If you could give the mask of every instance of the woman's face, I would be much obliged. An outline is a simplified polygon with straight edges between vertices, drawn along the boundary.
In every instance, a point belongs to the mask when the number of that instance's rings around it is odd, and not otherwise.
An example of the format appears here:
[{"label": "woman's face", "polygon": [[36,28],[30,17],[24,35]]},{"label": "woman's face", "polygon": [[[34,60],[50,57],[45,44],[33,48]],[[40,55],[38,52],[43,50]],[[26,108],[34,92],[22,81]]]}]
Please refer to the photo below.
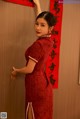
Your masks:
[{"label": "woman's face", "polygon": [[35,28],[36,34],[39,38],[40,37],[44,36],[50,33],[50,29],[48,25],[48,24],[44,18],[38,18],[35,23]]}]

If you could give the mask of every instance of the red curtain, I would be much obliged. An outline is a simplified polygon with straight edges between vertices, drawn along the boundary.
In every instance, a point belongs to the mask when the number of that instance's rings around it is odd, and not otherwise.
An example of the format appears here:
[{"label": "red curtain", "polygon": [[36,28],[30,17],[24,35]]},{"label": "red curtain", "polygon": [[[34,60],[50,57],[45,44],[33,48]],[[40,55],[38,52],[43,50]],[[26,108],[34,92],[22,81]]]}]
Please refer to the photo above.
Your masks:
[{"label": "red curtain", "polygon": [[34,6],[34,2],[33,4],[32,0],[3,0],[5,1],[14,3],[23,5],[33,7]]},{"label": "red curtain", "polygon": [[53,87],[54,88],[58,88],[58,84],[59,70],[59,62],[60,48],[61,36],[61,32],[62,20],[63,6],[62,2],[59,1],[61,0],[50,0],[50,12],[54,14],[56,16],[57,22],[54,28],[53,34],[52,37],[53,42],[54,42],[52,50],[47,62],[47,66],[46,71],[48,78],[50,81]]}]

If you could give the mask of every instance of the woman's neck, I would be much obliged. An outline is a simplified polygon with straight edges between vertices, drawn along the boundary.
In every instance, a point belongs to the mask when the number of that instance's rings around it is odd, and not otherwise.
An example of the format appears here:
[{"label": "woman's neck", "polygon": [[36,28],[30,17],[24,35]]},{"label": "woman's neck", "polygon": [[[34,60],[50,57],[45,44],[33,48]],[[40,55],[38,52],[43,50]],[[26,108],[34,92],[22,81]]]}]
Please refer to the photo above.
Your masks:
[{"label": "woman's neck", "polygon": [[51,37],[51,34],[47,34],[45,35],[39,37]]}]

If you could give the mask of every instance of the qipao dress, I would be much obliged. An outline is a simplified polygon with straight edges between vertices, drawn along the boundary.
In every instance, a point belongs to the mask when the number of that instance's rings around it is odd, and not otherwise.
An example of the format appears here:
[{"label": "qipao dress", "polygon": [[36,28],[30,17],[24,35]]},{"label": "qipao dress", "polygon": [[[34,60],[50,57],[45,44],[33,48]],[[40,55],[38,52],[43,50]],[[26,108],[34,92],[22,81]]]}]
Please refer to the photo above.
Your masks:
[{"label": "qipao dress", "polygon": [[[51,37],[43,37],[39,38],[27,49],[25,53],[26,60],[28,63],[29,58],[30,58],[37,63],[36,64],[36,65],[32,73],[28,74],[26,74],[25,79],[25,109],[29,108],[28,107],[28,103],[30,102],[32,103],[33,111],[35,119],[52,119],[53,107],[53,98],[52,87],[50,83],[47,78],[45,71],[45,67],[47,59],[52,48],[53,43],[52,42]],[[27,66],[27,63],[26,64]]]}]

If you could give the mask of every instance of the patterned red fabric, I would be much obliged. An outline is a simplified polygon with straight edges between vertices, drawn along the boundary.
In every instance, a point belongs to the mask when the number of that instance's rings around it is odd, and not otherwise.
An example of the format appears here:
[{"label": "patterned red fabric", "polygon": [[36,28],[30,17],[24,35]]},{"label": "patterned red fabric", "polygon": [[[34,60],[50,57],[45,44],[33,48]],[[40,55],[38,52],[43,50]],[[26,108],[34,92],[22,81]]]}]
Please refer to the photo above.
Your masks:
[{"label": "patterned red fabric", "polygon": [[[41,44],[38,42],[34,42],[32,46],[27,50],[29,50],[29,54],[28,55],[34,59],[38,61],[39,61],[42,56],[43,56],[43,50]],[[35,52],[34,54],[34,50],[35,48]]]},{"label": "patterned red fabric", "polygon": [[33,7],[34,5],[32,1],[33,0],[3,0],[5,1],[14,3],[27,6]]},{"label": "patterned red fabric", "polygon": [[27,50],[25,54],[25,56],[28,63],[29,57],[29,56],[38,61],[36,64],[34,71],[30,74],[27,74],[25,78],[25,89],[26,87],[25,100],[26,103],[25,110],[27,107],[28,102],[32,102],[33,109],[34,111],[35,119],[52,119],[53,107],[53,99],[52,88],[51,84],[47,79],[46,74],[45,76],[45,71],[44,67],[45,67],[48,56],[52,47],[52,40],[50,38],[46,38],[47,37],[43,38],[40,38],[33,43]]}]

